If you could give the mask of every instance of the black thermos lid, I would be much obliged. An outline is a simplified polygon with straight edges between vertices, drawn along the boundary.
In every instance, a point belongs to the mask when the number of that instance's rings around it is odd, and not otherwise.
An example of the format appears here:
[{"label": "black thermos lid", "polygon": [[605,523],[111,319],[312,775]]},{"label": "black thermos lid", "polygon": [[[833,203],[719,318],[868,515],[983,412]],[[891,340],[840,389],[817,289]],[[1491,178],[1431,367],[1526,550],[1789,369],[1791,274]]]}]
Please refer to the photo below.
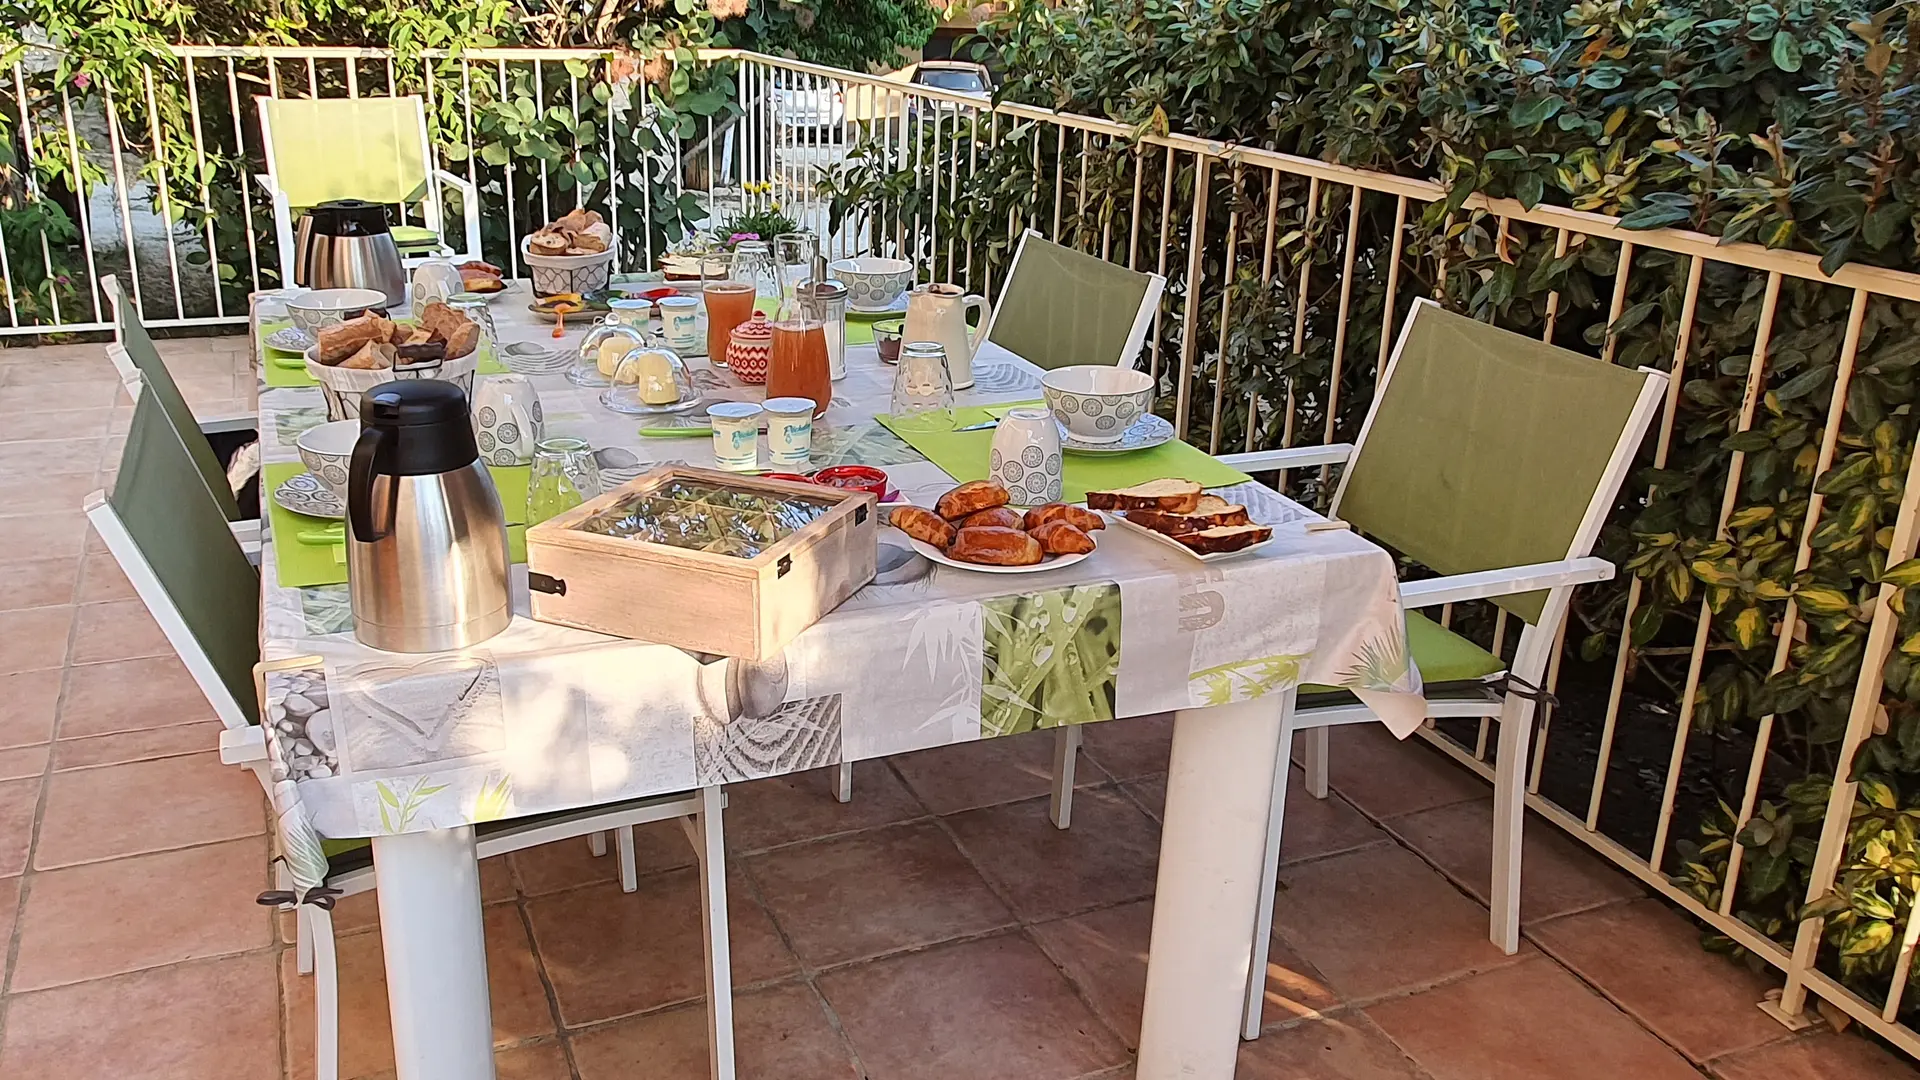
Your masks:
[{"label": "black thermos lid", "polygon": [[456,383],[437,379],[413,379],[383,383],[363,393],[360,417],[363,434],[377,430],[381,435],[373,449],[372,472],[388,475],[427,475],[461,469],[478,459],[478,450],[471,424],[467,396]]},{"label": "black thermos lid", "polygon": [[318,204],[307,211],[312,231],[320,235],[340,237],[382,235],[390,232],[387,210],[383,204],[354,199],[341,199]]}]

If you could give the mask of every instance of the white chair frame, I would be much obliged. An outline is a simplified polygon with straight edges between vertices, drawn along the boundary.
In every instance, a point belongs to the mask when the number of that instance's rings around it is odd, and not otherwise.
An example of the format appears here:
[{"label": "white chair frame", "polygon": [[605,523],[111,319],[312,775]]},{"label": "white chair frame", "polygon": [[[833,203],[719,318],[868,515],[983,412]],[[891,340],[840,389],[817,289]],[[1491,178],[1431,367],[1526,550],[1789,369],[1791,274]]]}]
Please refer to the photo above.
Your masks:
[{"label": "white chair frame", "polygon": [[[1116,366],[1136,367],[1155,313],[1168,281],[1158,273],[1144,272],[1149,279],[1148,288],[1143,296],[1120,354],[1111,362]],[[1035,238],[1043,240],[1048,239],[1036,229],[1028,228],[1023,232],[1013,258],[1008,266],[1004,283],[989,312],[987,322],[981,333],[981,340],[991,340],[992,331],[1002,307],[1002,300],[1016,283],[1019,268],[1029,240]]]},{"label": "white chair frame", "polygon": [[[1533,686],[1541,686],[1574,586],[1611,579],[1615,567],[1590,553],[1661,400],[1668,380],[1665,374],[1642,367],[1645,382],[1563,560],[1403,582],[1400,591],[1403,608],[1413,609],[1548,590],[1548,598],[1538,622],[1523,627],[1509,674]],[[1494,787],[1493,857],[1489,938],[1510,956],[1518,950],[1520,881],[1527,767],[1535,709],[1535,701],[1511,693],[1479,699],[1430,701],[1428,718],[1494,718],[1501,721]],[[1308,792],[1319,800],[1328,797],[1328,728],[1379,720],[1372,710],[1358,702],[1289,712],[1274,780],[1259,906],[1257,911],[1243,1018],[1243,1039],[1254,1040],[1259,1035],[1275,889],[1294,733],[1305,733],[1302,762]],[[1355,443],[1220,455],[1217,460],[1249,473],[1345,464],[1366,444],[1382,395],[1378,393]],[[1072,727],[1060,729],[1052,797],[1053,819],[1058,828],[1069,827],[1073,787],[1070,747],[1078,748],[1080,731]],[[1416,319],[1424,310],[1441,310],[1433,300],[1416,299],[1378,383],[1383,391],[1392,377]],[[1330,505],[1329,516],[1337,519],[1349,474],[1343,474]]]},{"label": "white chair frame", "polygon": [[[403,265],[411,267],[429,259],[447,259],[458,262],[482,258],[480,203],[477,188],[462,177],[434,165],[438,158],[429,135],[423,102],[417,96],[404,95],[414,103],[423,161],[430,163],[428,181],[421,205],[426,227],[443,236],[445,219],[440,184],[450,185],[461,193],[464,219],[464,251],[453,251],[442,242],[442,250],[403,258]],[[272,98],[258,95],[255,99],[267,170],[255,177],[270,199],[273,209],[279,256],[282,287],[294,287],[295,248],[293,207],[278,183],[271,122],[264,104]]]},{"label": "white chair frame", "polygon": [[[734,1080],[735,1074],[723,822],[724,794],[716,786],[678,794],[594,807],[492,831],[476,840],[477,857],[483,858],[583,836],[596,840],[595,854],[605,853],[605,832],[614,830],[620,841],[622,891],[635,892],[638,879],[633,859],[633,829],[636,825],[679,818],[700,866],[709,1014],[710,1077],[714,1080]],[[84,501],[86,515],[223,724],[219,748],[222,762],[252,769],[266,794],[273,786],[263,727],[251,722],[222,679],[102,490],[95,490]],[[330,911],[316,904],[295,904],[296,964],[300,973],[315,975],[316,1080],[338,1080],[338,973]],[[327,885],[349,896],[375,888],[375,868],[368,866],[328,877]],[[275,859],[281,888],[290,887],[283,861]],[[262,668],[290,666],[281,660]]]}]

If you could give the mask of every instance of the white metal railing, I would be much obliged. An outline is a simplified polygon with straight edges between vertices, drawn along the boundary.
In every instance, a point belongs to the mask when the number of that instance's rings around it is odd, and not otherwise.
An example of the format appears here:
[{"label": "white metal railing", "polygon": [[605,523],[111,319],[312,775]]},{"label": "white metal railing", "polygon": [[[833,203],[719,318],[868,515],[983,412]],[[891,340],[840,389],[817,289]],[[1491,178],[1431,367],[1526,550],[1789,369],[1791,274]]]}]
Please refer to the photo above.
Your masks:
[{"label": "white metal railing", "polygon": [[[1130,267],[1154,270],[1175,280],[1156,318],[1147,365],[1174,388],[1176,429],[1186,438],[1204,420],[1209,450],[1219,452],[1230,410],[1246,409],[1244,449],[1255,449],[1257,419],[1276,418],[1282,445],[1335,442],[1340,387],[1354,366],[1384,361],[1398,319],[1419,215],[1448,196],[1440,184],[1177,134],[1141,136],[1117,122],[976,97],[823,66],[731,50],[701,50],[694,63],[731,65],[733,115],[709,121],[691,161],[675,135],[644,160],[678,193],[692,169],[706,208],[780,206],[818,234],[833,257],[880,248],[912,257],[922,279],[961,280],[991,295],[996,267],[979,232],[953,236],[957,202],[973,199],[983,155],[1030,142],[1031,193],[1003,224],[1008,242],[1025,226]],[[1674,376],[1654,448],[1655,466],[1667,463],[1694,343],[1704,275],[1711,266],[1736,267],[1760,284],[1762,300],[1737,430],[1751,430],[1764,389],[1783,284],[1799,281],[1844,291],[1851,299],[1815,476],[1832,465],[1869,308],[1894,301],[1920,301],[1920,276],[1853,264],[1826,276],[1814,257],[1679,230],[1629,231],[1607,215],[1472,196],[1447,221],[1484,220],[1504,246],[1510,231],[1529,227],[1553,238],[1555,255],[1598,244],[1618,258],[1605,325],[1620,321],[1638,261],[1657,253],[1684,261],[1685,277],[1674,348],[1663,360]],[[1900,963],[1887,998],[1869,1002],[1819,969],[1820,924],[1802,923],[1796,949],[1783,948],[1732,914],[1743,851],[1736,844],[1720,905],[1709,907],[1669,881],[1663,869],[1708,645],[1704,602],[1691,648],[1650,850],[1632,850],[1599,830],[1632,650],[1624,634],[1614,659],[1589,798],[1567,807],[1539,795],[1540,769],[1553,733],[1552,710],[1544,710],[1535,745],[1529,805],[1661,894],[1784,973],[1788,984],[1774,1015],[1795,1024],[1811,992],[1917,1058],[1920,1036],[1896,1019],[1920,922],[1908,914]],[[1221,371],[1234,318],[1236,274],[1253,270],[1261,285],[1292,297],[1285,353],[1299,357],[1310,347],[1309,313],[1331,316],[1330,370],[1323,385],[1285,384],[1284,393],[1229,401]],[[361,49],[181,47],[174,52],[192,86],[209,66],[232,128],[221,136],[220,153],[251,153],[239,84],[248,75],[280,95],[286,69],[317,87],[326,64],[342,65],[346,92],[362,94],[361,65],[385,72],[383,90],[399,88],[392,54]],[[476,77],[505,88],[511,71],[603,59],[596,52],[494,49],[438,58],[454,77],[427,70],[421,92],[471,105]],[[914,173],[914,191],[885,191],[832,230],[818,180],[858,146],[884,166]],[[1848,761],[1874,729],[1882,672],[1898,622],[1881,588],[1838,760]],[[1807,900],[1835,884],[1856,786],[1844,777],[1832,789]],[[190,311],[181,303],[179,250],[169,231],[165,264],[173,286],[171,313],[141,296],[142,311],[158,326],[241,321],[245,314],[215,296],[211,312]],[[1899,502],[1888,565],[1913,557],[1920,542],[1920,453]],[[139,270],[118,121],[105,128],[113,144],[113,176],[105,183],[133,269]],[[1741,827],[1754,815],[1775,724],[1761,720],[1737,813]],[[516,168],[475,161],[470,112],[460,166],[474,179],[497,174],[501,209],[513,205]],[[1465,743],[1430,729],[1422,735],[1472,769],[1491,777],[1485,728]],[[1353,356],[1352,317],[1362,296],[1379,295],[1376,356]],[[17,318],[0,333],[104,328],[97,302],[30,326]],[[87,198],[77,224],[88,277],[107,270]],[[1715,526],[1724,535],[1737,502],[1746,454],[1733,452]],[[1811,493],[1797,540],[1796,569],[1806,568],[1825,497]],[[609,207],[637,198],[650,231],[654,184],[620,186],[617,167]],[[66,87],[28,119],[56,116],[73,142],[75,103]],[[242,281],[266,284],[249,202]],[[1362,212],[1391,207],[1389,234],[1362,251]],[[1801,616],[1788,598],[1772,668],[1783,669]],[[1116,161],[1127,173],[1103,194],[1089,187],[1089,170]],[[210,142],[196,97],[190,138],[203,166]],[[1554,341],[1564,298],[1547,298],[1543,338]],[[1645,598],[1637,577],[1627,586],[1625,624]],[[215,278],[221,269],[211,220],[203,231]],[[1175,173],[1192,168],[1192,193],[1176,199]],[[1205,273],[1210,242],[1226,253],[1216,275]],[[1508,643],[1504,613],[1492,625],[1494,652]],[[45,237],[11,249],[51,254],[55,245]],[[1435,289],[1446,289],[1449,247],[1441,249]],[[579,151],[615,159],[611,122],[603,146]],[[1610,329],[1596,351],[1612,360],[1619,342]],[[540,209],[551,206],[548,174],[538,172]],[[507,215],[507,249],[517,248],[519,221]],[[19,66],[12,79],[17,102],[28,98]],[[138,88],[158,124],[151,81]],[[0,264],[14,313],[14,274]],[[115,117],[114,88],[104,88],[106,116]],[[1224,222],[1209,202],[1231,197]],[[577,98],[582,79],[569,73],[569,92]],[[1202,342],[1203,314],[1218,323]],[[1312,398],[1321,423],[1308,431]],[[639,257],[655,257],[650,235]],[[1556,655],[1548,687],[1561,677]],[[1196,391],[1211,378],[1210,401]]]}]

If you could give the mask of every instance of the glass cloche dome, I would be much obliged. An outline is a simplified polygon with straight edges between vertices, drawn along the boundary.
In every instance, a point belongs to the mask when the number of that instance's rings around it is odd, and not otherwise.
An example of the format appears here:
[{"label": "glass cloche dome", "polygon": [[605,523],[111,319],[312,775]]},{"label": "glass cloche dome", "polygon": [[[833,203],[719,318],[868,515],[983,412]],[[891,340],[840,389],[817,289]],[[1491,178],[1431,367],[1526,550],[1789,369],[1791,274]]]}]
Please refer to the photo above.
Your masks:
[{"label": "glass cloche dome", "polygon": [[647,344],[628,351],[615,367],[610,386],[601,394],[601,403],[609,409],[626,414],[652,414],[675,413],[691,409],[699,403],[687,366],[676,352],[659,345]]},{"label": "glass cloche dome", "polygon": [[609,316],[596,324],[585,336],[580,345],[573,365],[567,372],[568,379],[577,385],[592,387],[605,387],[610,385],[616,369],[628,353],[647,344],[647,336]]}]

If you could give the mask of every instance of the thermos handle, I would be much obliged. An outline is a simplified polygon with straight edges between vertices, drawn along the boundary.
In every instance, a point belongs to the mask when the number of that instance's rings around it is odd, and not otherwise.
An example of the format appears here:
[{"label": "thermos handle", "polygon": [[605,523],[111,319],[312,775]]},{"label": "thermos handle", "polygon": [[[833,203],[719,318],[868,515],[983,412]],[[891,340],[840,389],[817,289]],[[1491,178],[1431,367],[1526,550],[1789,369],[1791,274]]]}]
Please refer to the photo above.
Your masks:
[{"label": "thermos handle", "polygon": [[387,537],[397,508],[398,484],[391,484],[386,528],[375,529],[371,504],[375,458],[381,442],[388,436],[381,428],[363,427],[350,458],[350,482],[347,494],[349,524],[353,538],[360,543],[371,543]]}]

